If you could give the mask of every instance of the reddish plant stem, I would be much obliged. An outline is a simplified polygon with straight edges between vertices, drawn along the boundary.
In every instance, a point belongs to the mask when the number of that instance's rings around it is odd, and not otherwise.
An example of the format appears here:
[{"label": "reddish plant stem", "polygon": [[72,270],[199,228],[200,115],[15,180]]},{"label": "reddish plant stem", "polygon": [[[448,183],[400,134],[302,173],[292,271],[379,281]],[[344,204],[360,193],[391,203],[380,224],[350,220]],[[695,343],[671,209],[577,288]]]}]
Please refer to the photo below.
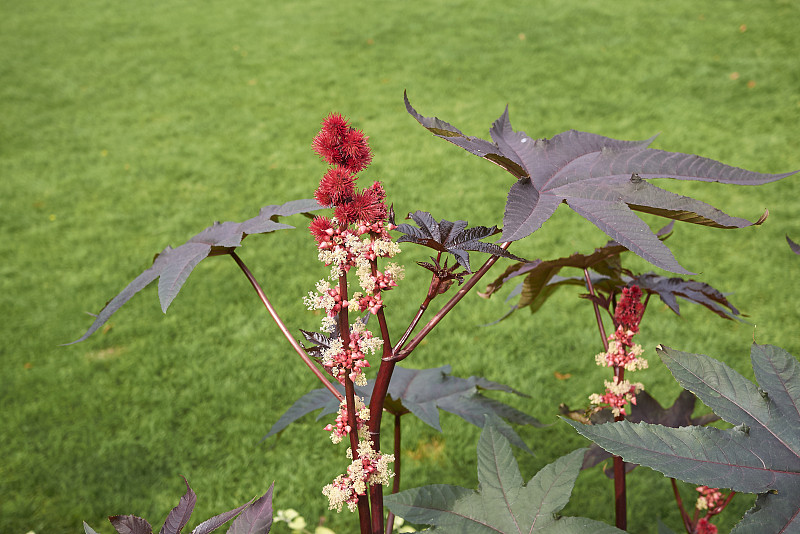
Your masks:
[{"label": "reddish plant stem", "polygon": [[[392,349],[388,328],[383,307],[378,310],[377,316],[383,343],[383,351],[381,363],[379,367],[370,402],[370,419],[368,423],[369,434],[375,451],[380,451],[380,429],[385,399],[394,369],[394,362],[383,361],[383,358],[391,355]],[[373,534],[380,534],[383,530],[383,492],[382,485],[376,484],[369,487],[369,491],[371,502],[371,526]],[[373,277],[377,274],[377,263],[374,259],[371,263]]]},{"label": "reddish plant stem", "polygon": [[[348,413],[348,423],[351,428],[349,435],[353,461],[359,461],[358,446],[359,442],[355,412],[355,402],[354,385],[348,374],[345,374],[345,384],[346,402]],[[370,521],[370,510],[368,496],[366,493],[363,495],[358,495],[358,508],[359,514],[360,530],[362,534],[368,534],[372,533]]]},{"label": "reddish plant stem", "polygon": [[[395,457],[395,462],[394,469],[395,475],[393,481],[392,492],[393,494],[399,492],[400,486],[401,458],[401,414],[395,414],[394,427],[394,444],[393,453]],[[394,515],[391,511],[387,514],[385,534],[391,534],[394,524]]]},{"label": "reddish plant stem", "polygon": [[[382,329],[384,344],[384,354],[376,378],[370,403],[370,417],[369,426],[370,436],[375,445],[375,449],[379,451],[380,435],[380,426],[384,403],[393,371],[397,362],[407,357],[422,340],[438,323],[467,293],[491,267],[497,260],[499,256],[492,256],[485,263],[458,292],[436,315],[410,343],[406,348],[400,348],[420,321],[432,298],[428,295],[401,339],[394,348],[390,349],[388,333],[384,334]],[[383,520],[383,509],[382,486],[376,485],[369,488],[372,501],[372,516],[373,534],[379,534],[383,532],[383,528],[378,529],[379,521]],[[503,243],[500,247],[507,249],[510,243]],[[379,322],[383,316],[382,308],[379,312]],[[395,454],[395,461],[399,463],[399,454]],[[375,518],[377,513],[381,519]]]},{"label": "reddish plant stem", "polygon": [[[596,302],[593,301],[593,306],[597,325],[601,336],[601,340],[605,351],[608,351],[608,342],[606,333],[603,324],[599,306]],[[588,269],[584,269],[584,275],[589,293],[592,297],[596,296]]]},{"label": "reddish plant stem", "polygon": [[[477,283],[496,262],[500,256],[491,256],[484,264],[457,292],[430,320],[416,336],[404,347],[399,350],[396,350],[391,359],[396,362],[405,359],[419,344],[438,324],[452,309]],[[505,242],[500,245],[501,248],[506,249],[510,246],[511,242]]]},{"label": "reddish plant stem", "polygon": [[[432,299],[428,297],[426,297],[425,301],[421,304],[419,310],[401,338],[394,347],[392,354],[400,350],[420,321],[428,306]],[[391,359],[391,354],[389,356]]]},{"label": "reddish plant stem", "polygon": [[[615,526],[622,530],[626,530],[627,526],[626,485],[626,476],[625,463],[620,456],[613,456],[614,482],[615,514]],[[593,306],[597,325],[605,353],[609,348],[609,344],[602,320],[599,305],[593,300]],[[584,269],[584,275],[588,290],[592,298],[596,296],[588,269]],[[619,383],[623,380],[625,368],[614,366],[614,375]],[[616,416],[614,421],[619,421],[624,420],[624,416]]]},{"label": "reddish plant stem", "polygon": [[[359,442],[357,426],[354,385],[348,371],[345,371],[344,380],[346,405],[348,413],[348,424],[350,428],[349,436],[353,461],[359,461],[358,446]],[[339,277],[339,293],[341,308],[338,314],[338,324],[343,346],[348,351],[351,340],[348,307],[344,304],[348,297],[348,287],[346,275],[343,271]],[[370,512],[368,494],[358,495],[358,506],[361,534],[370,534]]]},{"label": "reddish plant stem", "polygon": [[[395,362],[382,360],[376,377],[370,402],[370,418],[368,425],[370,438],[373,442],[374,451],[380,450],[380,427],[386,395],[393,371],[395,366]],[[372,533],[377,534],[383,533],[383,492],[381,484],[376,484],[369,487],[369,491],[372,502]],[[384,346],[391,346],[388,339],[384,339]]]},{"label": "reddish plant stem", "polygon": [[[627,530],[627,512],[626,505],[627,501],[626,492],[626,472],[625,463],[621,457],[613,455],[614,479],[615,511],[615,519],[616,527],[622,530]],[[614,366],[614,374],[619,384],[624,378],[625,367]],[[624,415],[615,416],[615,421],[621,421],[625,419]]]},{"label": "reddish plant stem", "polygon": [[253,287],[273,319],[277,323],[278,327],[294,349],[300,356],[304,362],[314,374],[333,395],[341,402],[344,398],[338,390],[331,384],[323,373],[317,368],[299,343],[290,333],[288,329],[267,297],[257,280],[238,255],[234,252],[230,252],[230,254],[247,278]]},{"label": "reddish plant stem", "polygon": [[680,513],[684,526],[684,527],[688,534],[692,534],[693,527],[692,526],[692,522],[689,518],[682,501],[677,485],[675,478],[671,478],[671,483],[674,495],[679,508]]}]

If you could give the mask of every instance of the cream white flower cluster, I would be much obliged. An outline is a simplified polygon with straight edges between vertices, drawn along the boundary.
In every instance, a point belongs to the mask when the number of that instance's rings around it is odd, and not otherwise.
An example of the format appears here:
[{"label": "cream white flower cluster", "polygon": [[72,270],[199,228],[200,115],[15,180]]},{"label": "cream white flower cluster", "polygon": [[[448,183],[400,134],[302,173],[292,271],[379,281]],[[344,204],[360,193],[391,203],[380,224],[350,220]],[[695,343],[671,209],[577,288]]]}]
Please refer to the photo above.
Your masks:
[{"label": "cream white flower cluster", "polygon": [[[388,465],[395,460],[394,455],[386,455],[374,450],[372,441],[360,440],[358,448],[358,457],[348,466],[346,474],[337,476],[332,483],[325,486],[321,492],[329,499],[329,509],[334,509],[339,513],[345,504],[351,512],[357,511],[358,496],[366,494],[367,488],[371,485],[388,483],[394,475]],[[352,449],[348,448],[347,457],[353,459]]]},{"label": "cream white flower cluster", "polygon": [[615,333],[608,338],[609,342],[608,352],[596,354],[595,358],[597,365],[611,367],[622,367],[631,372],[648,368],[648,361],[640,356],[644,353],[641,345],[632,343],[632,338],[635,333],[631,330],[625,330],[621,324]]},{"label": "cream white flower cluster", "polygon": [[[318,281],[314,292],[310,292],[303,300],[309,310],[325,310],[320,330],[331,333],[336,330],[338,314],[343,310],[360,313],[367,311],[376,315],[383,305],[381,293],[397,285],[404,275],[403,268],[395,263],[386,264],[383,272],[377,270],[376,264],[377,258],[390,258],[400,252],[399,246],[391,239],[385,227],[380,224],[357,229],[364,230],[364,238],[347,228],[339,229],[333,219],[331,227],[317,234],[320,260],[331,268],[330,278]],[[345,347],[341,338],[332,340],[322,355],[322,362],[340,382],[344,383],[344,376],[348,374],[356,385],[366,385],[366,379],[361,369],[370,366],[365,355],[373,354],[383,346],[383,340],[365,329],[362,321],[356,321],[351,327],[349,344]],[[354,266],[361,291],[354,292],[351,296],[342,295],[339,283],[340,277],[346,275]]]},{"label": "cream white flower cluster", "polygon": [[615,368],[615,375],[612,381],[605,381],[606,388],[605,395],[593,394],[588,398],[592,404],[598,407],[605,405],[610,408],[616,417],[627,415],[625,409],[626,404],[636,404],[636,394],[643,390],[644,386],[640,383],[633,383],[623,379],[625,370],[631,372],[648,368],[648,361],[641,357],[643,352],[641,345],[633,344],[633,336],[639,332],[639,326],[644,310],[643,306],[640,300],[642,295],[640,288],[634,285],[623,289],[622,297],[615,311],[615,323],[617,327],[614,333],[608,337],[608,350],[595,356],[596,365]]},{"label": "cream white flower cluster", "polygon": [[606,392],[604,395],[594,394],[590,395],[589,399],[591,403],[596,405],[605,404],[609,406],[615,416],[626,415],[625,406],[629,402],[634,405],[636,404],[636,399],[635,395],[644,389],[643,383],[632,383],[627,380],[620,380],[615,376],[612,381],[604,381],[606,388]]},{"label": "cream white flower cluster", "polygon": [[[329,423],[324,429],[331,432],[330,438],[333,443],[339,443],[346,436],[350,433],[352,429],[348,422],[348,413],[345,399],[340,404],[340,408],[334,425]],[[367,426],[370,416],[369,409],[364,403],[362,397],[356,396],[355,399],[357,430],[359,440],[365,440],[368,436],[368,430]]]}]

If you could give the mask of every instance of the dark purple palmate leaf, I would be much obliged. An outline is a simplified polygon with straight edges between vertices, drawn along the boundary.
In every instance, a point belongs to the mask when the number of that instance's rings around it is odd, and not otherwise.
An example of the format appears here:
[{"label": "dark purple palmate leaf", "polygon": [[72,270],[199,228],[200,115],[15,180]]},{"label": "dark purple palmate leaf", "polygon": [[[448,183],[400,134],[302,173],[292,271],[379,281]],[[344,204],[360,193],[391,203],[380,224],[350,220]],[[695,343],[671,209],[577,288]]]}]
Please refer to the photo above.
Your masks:
[{"label": "dark purple palmate leaf", "polygon": [[[533,313],[537,312],[548,298],[559,288],[567,285],[585,287],[586,282],[584,276],[564,277],[557,275],[563,267],[592,270],[591,281],[597,293],[593,298],[588,295],[582,295],[596,302],[602,307],[610,311],[609,295],[631,285],[638,285],[645,293],[656,294],[676,315],[680,315],[678,297],[703,306],[725,319],[742,320],[738,311],[724,294],[706,283],[650,273],[635,276],[628,270],[622,268],[620,254],[627,250],[613,240],[587,255],[577,253],[567,257],[554,260],[535,260],[531,262],[512,264],[479,295],[489,298],[511,279],[524,275],[524,279],[509,295],[507,301],[518,296],[518,301],[500,320],[507,318],[514,311],[526,307]],[[671,235],[672,222],[655,234],[664,240]]]},{"label": "dark purple palmate leaf", "polygon": [[787,242],[788,242],[789,246],[794,253],[800,255],[800,244],[797,243],[791,240],[787,234],[786,238]]},{"label": "dark purple palmate leaf", "polygon": [[469,251],[481,252],[522,261],[527,261],[494,244],[485,243],[480,240],[500,232],[496,227],[477,226],[472,228],[467,228],[467,222],[461,220],[453,222],[445,220],[438,222],[427,212],[417,211],[408,215],[420,227],[418,228],[406,223],[397,226],[396,230],[404,234],[396,242],[409,242],[425,246],[440,252],[446,252],[452,254],[458,262],[467,272],[471,272],[469,260]]},{"label": "dark purple palmate leaf", "polygon": [[77,343],[86,339],[96,331],[118,310],[132,297],[156,279],[160,277],[158,291],[162,310],[164,314],[196,265],[206,257],[228,254],[241,245],[242,240],[248,235],[266,233],[282,229],[290,229],[295,227],[277,222],[279,217],[311,212],[322,208],[314,199],[307,199],[288,202],[282,205],[272,205],[263,207],[260,211],[259,215],[242,223],[229,222],[215,223],[192,238],[186,243],[174,249],[169,246],[156,256],[151,267],[139,275],[124,289],[106,304],[84,335],[67,345]]},{"label": "dark purple palmate leaf", "polygon": [[689,301],[703,306],[725,319],[734,320],[732,319],[742,320],[738,317],[740,313],[730,302],[725,295],[706,283],[674,277],[666,277],[652,273],[647,273],[634,277],[627,285],[637,285],[645,292],[658,294],[661,299],[676,315],[680,315],[679,305],[676,297],[681,297]]},{"label": "dark purple palmate leaf", "polygon": [[[191,534],[207,534],[215,530],[238,515],[240,516],[231,525],[227,532],[231,534],[268,534],[270,530],[272,521],[272,501],[273,483],[265,495],[254,502],[250,501],[237,508],[213,517],[197,525]],[[189,521],[197,499],[195,494],[184,477],[187,490],[177,506],[170,511],[159,534],[179,534]],[[152,534],[152,529],[150,523],[139,517],[132,515],[119,515],[108,517],[110,521],[119,534]],[[83,522],[85,534],[97,534],[89,525]]]},{"label": "dark purple palmate leaf", "polygon": [[[450,376],[451,369],[449,365],[436,368],[419,370],[395,367],[388,391],[385,407],[386,411],[395,415],[402,415],[409,412],[440,432],[439,409],[450,412],[481,428],[486,414],[492,414],[514,423],[539,427],[545,426],[535,418],[503,403],[482,395],[481,390],[502,391],[520,396],[527,396],[509,387],[480,377],[461,378]],[[284,430],[288,425],[312,411],[323,409],[317,419],[339,411],[339,401],[324,387],[305,394],[290,407],[271,428],[262,441]],[[528,452],[532,452],[510,426],[506,425],[500,429],[510,442]],[[371,379],[365,387],[356,387],[356,392],[368,405],[375,381]],[[340,391],[344,392],[344,387],[338,386]]]},{"label": "dark purple palmate leaf", "polygon": [[624,421],[598,425],[586,425],[566,420],[580,433],[626,461],[648,466],[668,476],[692,483],[758,495],[755,505],[733,530],[731,534],[800,533],[800,362],[780,347],[752,344],[751,361],[758,386],[723,363],[707,356],[682,352],[662,346],[657,349],[662,360],[682,387],[691,391],[724,420],[736,426],[726,430],[695,426],[676,428]]},{"label": "dark purple palmate leaf", "polygon": [[[536,260],[517,263],[510,266],[488,286],[480,296],[488,298],[497,291],[508,281],[519,276],[526,275],[526,279],[523,285],[520,301],[517,306],[519,308],[528,306],[536,300],[539,294],[558,273],[562,267],[572,267],[580,269],[590,269],[602,274],[607,274],[617,276],[622,272],[620,255],[628,249],[614,241],[610,241],[605,245],[596,249],[589,255],[577,253],[553,260]],[[674,221],[672,221],[656,232],[656,236],[662,240],[668,239],[672,234]]]},{"label": "dark purple palmate leaf", "polygon": [[702,157],[647,148],[654,138],[642,141],[621,141],[594,134],[571,130],[547,139],[534,139],[521,131],[515,132],[510,125],[508,109],[493,123],[490,133],[493,142],[465,135],[455,127],[437,118],[425,117],[416,112],[404,94],[407,111],[423,126],[436,135],[502,167],[517,179],[510,189],[504,215],[502,241],[519,240],[538,230],[562,202],[591,222],[624,247],[662,269],[681,274],[692,274],[680,265],[669,250],[633,211],[653,214],[671,219],[722,228],[739,228],[762,223],[767,213],[754,222],[728,215],[706,203],[661,189],[649,183],[648,179],[667,178],[747,185],[757,185],[781,179],[795,173],[763,174],[733,167]]},{"label": "dark purple palmate leaf", "polygon": [[235,517],[246,508],[251,505],[252,501],[244,504],[237,508],[213,517],[199,524],[193,529],[191,534],[207,534],[215,530]]},{"label": "dark purple palmate leaf", "polygon": [[151,524],[142,518],[132,515],[118,515],[116,516],[111,516],[108,518],[119,534],[151,534],[152,532]]}]

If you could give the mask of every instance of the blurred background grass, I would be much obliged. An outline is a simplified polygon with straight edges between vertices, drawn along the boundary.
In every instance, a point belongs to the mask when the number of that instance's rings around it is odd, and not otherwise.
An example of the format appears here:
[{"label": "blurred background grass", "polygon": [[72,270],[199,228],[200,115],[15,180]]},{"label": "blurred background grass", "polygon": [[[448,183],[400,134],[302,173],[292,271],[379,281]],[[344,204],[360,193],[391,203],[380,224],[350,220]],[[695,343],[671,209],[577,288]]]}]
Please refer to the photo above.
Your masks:
[{"label": "blurred background grass", "polygon": [[[108,330],[77,346],[57,347],[82,335],[96,312],[169,244],[178,245],[215,220],[245,220],[263,206],[311,196],[324,167],[308,148],[322,118],[331,111],[342,112],[369,135],[375,158],[365,178],[383,180],[398,215],[422,208],[436,217],[499,225],[510,177],[505,172],[431,136],[404,112],[402,90],[422,115],[438,115],[472,135],[484,135],[508,103],[513,126],[539,138],[573,128],[624,139],[642,139],[663,131],[654,147],[695,153],[764,173],[799,169],[800,72],[796,1],[642,2],[515,1],[279,2],[225,0],[122,3],[97,0],[2,2],[0,22],[0,226],[7,237],[0,279],[3,340],[0,379],[0,533],[63,533],[80,531],[82,519],[108,533],[107,515],[134,512],[158,525],[183,492],[182,473],[198,493],[197,521],[238,505],[276,483],[275,507],[294,509],[343,533],[354,530],[354,517],[328,512],[320,488],[343,469],[343,456],[311,417],[270,443],[258,441],[286,408],[314,382],[278,334],[232,261],[222,258],[201,263],[166,317],[160,313],[154,287],[137,296],[114,317]],[[639,375],[649,391],[668,405],[679,389],[651,349],[659,343],[720,358],[750,377],[749,343],[775,343],[798,355],[798,260],[785,245],[785,232],[800,240],[797,177],[753,189],[680,182],[663,185],[754,221],[768,207],[772,216],[760,227],[729,232],[680,224],[669,244],[682,264],[722,291],[758,326],[722,321],[708,312],[685,305],[682,319],[652,305],[639,338],[651,356],[651,369]],[[592,364],[599,346],[589,305],[566,290],[535,315],[522,312],[494,327],[477,329],[506,311],[502,299],[467,298],[405,365],[422,368],[450,363],[457,376],[479,374],[529,393],[532,399],[504,399],[544,421],[554,422],[558,404],[582,405],[608,374]],[[292,329],[314,329],[318,319],[304,309],[300,299],[326,271],[315,260],[313,241],[301,230],[249,238],[241,252]],[[410,419],[405,426],[403,487],[439,482],[475,487],[477,429],[443,414],[443,435]],[[518,255],[549,258],[588,251],[606,242],[605,235],[564,207],[540,231],[512,248]],[[680,524],[666,479],[641,468],[629,478],[630,532],[654,532],[657,515],[677,530]],[[520,430],[537,457],[519,456],[524,477],[585,442],[561,422],[549,428]],[[397,336],[417,308],[428,278],[413,265],[428,254],[406,244],[407,280],[387,297],[389,319]],[[582,473],[566,513],[613,522],[611,484],[598,470]],[[750,504],[752,498],[740,495],[721,519],[724,532]],[[629,265],[650,270],[635,258]]]}]

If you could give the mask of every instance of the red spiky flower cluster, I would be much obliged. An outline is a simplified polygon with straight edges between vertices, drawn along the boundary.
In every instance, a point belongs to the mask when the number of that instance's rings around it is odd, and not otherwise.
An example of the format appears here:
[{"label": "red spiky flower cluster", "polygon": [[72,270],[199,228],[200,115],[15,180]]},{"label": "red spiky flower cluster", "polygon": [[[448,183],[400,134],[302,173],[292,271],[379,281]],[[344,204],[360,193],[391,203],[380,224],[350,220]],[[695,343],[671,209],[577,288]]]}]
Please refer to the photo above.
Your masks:
[{"label": "red spiky flower cluster", "polygon": [[372,157],[367,138],[360,130],[350,127],[346,119],[338,113],[332,113],[323,122],[323,127],[312,142],[313,149],[330,164],[342,167],[355,174],[367,167],[371,161]]},{"label": "red spiky flower cluster", "polygon": [[615,322],[618,326],[622,326],[625,330],[629,330],[635,333],[639,333],[639,325],[641,321],[644,310],[644,306],[641,300],[642,294],[641,290],[638,286],[634,285],[623,289],[622,297],[615,310]]},{"label": "red spiky flower cluster", "polygon": [[375,182],[372,186],[360,191],[355,188],[356,174],[367,167],[371,163],[372,157],[367,138],[360,130],[350,127],[348,123],[341,115],[333,113],[323,121],[322,128],[312,142],[312,148],[326,161],[333,166],[323,177],[314,197],[321,205],[335,207],[334,216],[341,226],[358,223],[365,226],[369,226],[387,221],[388,212],[385,203],[386,194],[380,182]]}]

